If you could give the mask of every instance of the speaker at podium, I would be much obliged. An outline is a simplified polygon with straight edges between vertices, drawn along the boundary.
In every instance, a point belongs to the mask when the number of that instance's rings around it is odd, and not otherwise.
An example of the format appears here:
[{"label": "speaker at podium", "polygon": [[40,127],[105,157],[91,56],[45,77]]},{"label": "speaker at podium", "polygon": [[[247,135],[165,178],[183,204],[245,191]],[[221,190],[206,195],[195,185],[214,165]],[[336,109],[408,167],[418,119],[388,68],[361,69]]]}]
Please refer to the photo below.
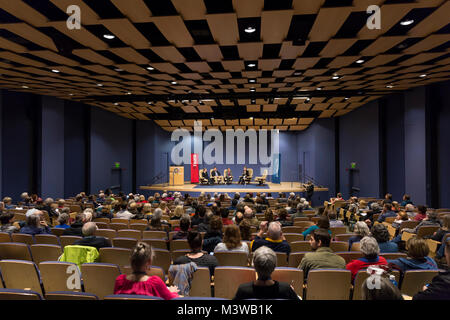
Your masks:
[{"label": "speaker at podium", "polygon": [[169,171],[169,185],[184,185],[184,167],[182,166],[170,166]]}]

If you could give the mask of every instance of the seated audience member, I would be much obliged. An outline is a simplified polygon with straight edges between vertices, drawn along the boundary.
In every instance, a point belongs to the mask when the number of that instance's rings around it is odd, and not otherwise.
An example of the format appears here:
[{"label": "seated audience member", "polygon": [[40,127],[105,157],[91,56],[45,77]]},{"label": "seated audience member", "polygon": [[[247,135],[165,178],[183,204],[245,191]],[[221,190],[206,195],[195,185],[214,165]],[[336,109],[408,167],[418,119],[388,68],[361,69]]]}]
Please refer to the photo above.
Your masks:
[{"label": "seated audience member", "polygon": [[199,224],[198,223],[197,230],[199,232],[207,232],[209,229],[210,220],[214,215],[212,211],[208,209],[205,214],[203,221]]},{"label": "seated audience member", "polygon": [[12,204],[12,198],[10,197],[5,197],[3,198],[4,208],[8,210],[10,209],[14,209],[15,207],[16,206]]},{"label": "seated audience member", "polygon": [[[289,244],[284,238],[282,233],[281,224],[278,222],[274,221],[270,223],[263,221],[260,226],[260,229],[254,240],[251,243],[251,249],[253,252],[262,246],[266,246],[270,248],[276,252],[284,252],[289,256],[291,249]],[[267,232],[267,237],[263,239],[263,234]]]},{"label": "seated audience member", "polygon": [[354,229],[355,236],[352,236],[348,241],[349,245],[349,249],[348,249],[350,252],[353,243],[361,242],[360,241],[361,239],[370,234],[370,231],[366,223],[362,221],[359,221],[355,224]]},{"label": "seated audience member", "polygon": [[14,214],[9,212],[5,212],[0,215],[0,221],[1,225],[0,228],[0,232],[5,232],[11,234],[19,231],[19,227],[14,225]]},{"label": "seated audience member", "polygon": [[63,235],[76,236],[82,236],[82,228],[83,226],[86,221],[84,213],[80,212],[75,216],[75,220],[70,226],[70,228],[65,229],[63,233]]},{"label": "seated audience member", "polygon": [[239,227],[242,240],[246,241],[250,241],[252,240],[251,225],[247,220],[243,220],[238,224],[237,224]]},{"label": "seated audience member", "polygon": [[232,220],[234,224],[238,225],[243,221],[244,217],[245,216],[241,213],[243,212],[237,212],[235,216]]},{"label": "seated audience member", "polygon": [[256,250],[253,255],[253,263],[257,276],[257,280],[249,283],[244,283],[240,285],[233,300],[254,299],[280,299],[299,300],[299,298],[289,283],[276,281],[271,279],[271,275],[275,269],[277,264],[277,255],[273,250],[264,246]]},{"label": "seated audience member", "polygon": [[180,230],[173,236],[173,240],[187,239],[188,232],[190,228],[191,222],[190,216],[186,214],[183,214],[180,220]]},{"label": "seated audience member", "polygon": [[397,201],[393,201],[392,204],[392,211],[396,212],[397,214],[400,210],[400,206],[398,202]]},{"label": "seated audience member", "polygon": [[231,204],[229,208],[228,206],[228,210],[232,211],[236,211],[237,209],[238,201],[237,199],[233,199],[231,202]]},{"label": "seated audience member", "polygon": [[63,213],[59,215],[58,220],[57,220],[59,224],[55,226],[55,228],[59,228],[66,229],[70,228],[70,225],[68,223],[70,218],[68,214],[64,213]]},{"label": "seated audience member", "polygon": [[331,199],[330,200],[330,201],[333,205],[336,201],[342,201],[344,200],[342,196],[342,193],[337,193],[336,197]]},{"label": "seated audience member", "polygon": [[246,206],[244,212],[244,219],[248,220],[251,224],[251,225],[256,227],[257,229],[260,225],[260,222],[256,216],[254,214],[252,209]]},{"label": "seated audience member", "polygon": [[198,267],[208,267],[210,270],[210,274],[213,275],[215,268],[218,264],[217,258],[201,250],[202,246],[202,241],[201,234],[195,231],[189,231],[187,239],[190,247],[191,248],[191,252],[183,256],[178,257],[173,263],[176,264],[183,264],[187,263],[192,262],[196,263]]},{"label": "seated audience member", "polygon": [[353,260],[346,265],[346,269],[352,271],[352,279],[354,279],[359,270],[364,269],[372,265],[387,265],[388,264],[385,258],[381,256],[379,256],[380,250],[376,239],[367,235],[366,237],[362,238],[360,242],[360,249],[364,256],[360,258]]},{"label": "seated audience member", "polygon": [[365,300],[404,300],[402,295],[398,287],[393,284],[387,276],[383,275],[374,275],[379,278],[375,281],[380,285],[376,286],[372,284],[368,285],[369,282],[374,281],[370,277],[364,281],[362,288],[362,299]]},{"label": "seated audience member", "polygon": [[166,228],[164,228],[165,223],[163,223],[161,219],[162,217],[162,212],[160,208],[156,208],[150,220],[150,223],[146,230],[153,231],[166,231]]},{"label": "seated audience member", "polygon": [[151,246],[146,243],[138,242],[136,246],[133,250],[130,259],[130,264],[133,271],[130,275],[122,274],[117,277],[114,288],[114,294],[143,295],[154,296],[164,298],[166,301],[178,297],[178,289],[174,285],[168,288],[162,280],[157,276],[147,276],[147,270],[151,269],[152,255],[152,251]]},{"label": "seated audience member", "polygon": [[97,210],[97,218],[106,218],[110,219],[114,218],[113,211],[114,211],[111,205],[107,205],[100,206]]},{"label": "seated audience member", "polygon": [[421,221],[426,218],[427,207],[422,205],[419,205],[417,208],[417,213],[414,217],[414,221]]},{"label": "seated audience member", "polygon": [[264,214],[264,221],[267,221],[269,223],[273,221],[274,221],[274,217],[273,212],[271,208],[270,208],[266,209],[266,210]]},{"label": "seated audience member", "polygon": [[95,236],[95,232],[98,228],[94,222],[88,222],[83,225],[82,230],[83,238],[74,242],[74,245],[78,245],[95,247],[98,251],[99,249],[105,247],[112,247],[111,242],[109,239],[99,236]]},{"label": "seated audience member", "polygon": [[405,206],[405,210],[408,215],[409,218],[412,219],[417,215],[416,209],[415,209],[414,205],[410,204],[408,204]]},{"label": "seated audience member", "polygon": [[222,242],[223,235],[222,233],[222,229],[223,225],[222,220],[219,216],[212,216],[210,220],[209,226],[208,230],[204,236],[203,243],[203,250],[208,252],[209,253],[214,251],[214,249],[218,243]]},{"label": "seated audience member", "polygon": [[182,205],[177,205],[175,209],[170,218],[172,220],[179,220],[184,213],[184,210]]},{"label": "seated audience member", "polygon": [[432,258],[428,256],[429,252],[429,248],[428,245],[424,239],[414,237],[407,240],[406,246],[408,257],[406,258],[400,258],[392,260],[388,260],[389,264],[394,268],[403,272],[410,270],[438,270],[438,267],[436,263]]},{"label": "seated audience member", "polygon": [[405,194],[402,199],[402,202],[400,204],[401,207],[404,207],[409,204],[413,205],[413,203],[410,199],[410,195],[406,194]]},{"label": "seated audience member", "polygon": [[222,222],[224,226],[233,224],[233,221],[228,218],[229,214],[229,212],[228,208],[220,208],[220,214],[222,218]]},{"label": "seated audience member", "polygon": [[306,253],[301,262],[298,268],[303,270],[305,274],[305,278],[307,278],[307,275],[310,270],[319,269],[345,269],[346,264],[344,259],[333,252],[330,247],[331,237],[326,229],[314,229],[311,234],[311,238],[309,241],[313,252]]},{"label": "seated audience member", "polygon": [[[159,205],[159,207],[162,211],[162,215],[169,215],[170,217],[171,213],[171,210],[168,208],[167,203],[166,201],[161,201]],[[167,198],[166,196],[165,200]]]},{"label": "seated audience member", "polygon": [[434,277],[429,285],[424,286],[422,291],[418,293],[413,296],[413,300],[450,300],[450,271],[448,268],[450,265],[450,238],[447,238],[447,241],[443,244],[445,247],[445,253],[447,266],[447,270],[439,273],[438,275]]},{"label": "seated audience member", "polygon": [[130,212],[127,210],[127,206],[128,207],[126,202],[122,202],[122,204],[120,206],[120,211],[116,214],[116,218],[127,219],[131,219],[134,215]]},{"label": "seated audience member", "polygon": [[218,243],[214,249],[214,252],[231,252],[229,251],[238,252],[245,252],[248,256],[249,250],[247,243],[242,241],[239,227],[236,225],[226,225],[223,238],[223,242]]},{"label": "seated audience member", "polygon": [[444,249],[444,241],[446,236],[450,231],[449,232],[450,224],[450,214],[448,214],[443,217],[442,222],[442,227],[434,233],[431,237],[432,240],[442,242],[437,249],[436,254],[436,258],[440,259],[441,258],[443,257]]},{"label": "seated audience member", "polygon": [[390,235],[386,226],[382,224],[377,224],[372,227],[371,231],[371,235],[375,238],[378,243],[379,248],[381,253],[394,253],[398,252],[398,247],[397,243],[390,241]]},{"label": "seated audience member", "polygon": [[385,195],[385,199],[383,201],[383,205],[386,204],[392,204],[392,194],[388,193]]},{"label": "seated audience member", "polygon": [[426,214],[427,217],[422,220],[414,229],[406,228],[403,229],[402,232],[407,232],[417,234],[418,231],[421,227],[426,226],[432,226],[441,227],[441,223],[438,219],[438,215],[435,211],[431,211]]},{"label": "seated audience member", "polygon": [[279,222],[281,222],[280,223],[282,227],[289,226],[293,226],[293,222],[289,220],[288,219],[288,211],[284,208],[283,208],[278,211],[278,218],[275,220]]},{"label": "seated audience member", "polygon": [[192,226],[196,226],[200,224],[200,223],[204,223],[206,208],[202,205],[197,205],[195,213],[193,217],[192,218],[191,224]]},{"label": "seated audience member", "polygon": [[393,211],[392,210],[392,202],[388,203],[385,203],[383,207],[383,209],[377,221],[380,223],[384,222],[387,217],[395,217],[398,215]]},{"label": "seated audience member", "polygon": [[296,205],[296,210],[294,214],[291,215],[292,222],[294,222],[295,218],[300,217],[306,217],[306,216],[303,212],[303,211],[305,207],[304,203],[300,202]]},{"label": "seated audience member", "polygon": [[20,233],[33,235],[33,236],[37,234],[51,234],[51,230],[46,221],[42,219],[40,211],[38,210],[33,214],[27,217],[26,221],[26,225],[20,229]]},{"label": "seated audience member", "polygon": [[327,229],[331,236],[330,224],[327,216],[320,216],[319,219],[316,224],[303,231],[302,234],[306,240],[307,235],[311,233],[313,231],[320,228],[321,229]]},{"label": "seated audience member", "polygon": [[344,227],[344,223],[342,221],[338,220],[337,221],[337,216],[335,212],[329,212],[328,215],[329,220],[330,228],[335,227]]},{"label": "seated audience member", "polygon": [[392,227],[397,229],[401,227],[402,222],[410,220],[409,219],[408,214],[404,211],[399,211],[396,217],[396,218],[392,224]]}]

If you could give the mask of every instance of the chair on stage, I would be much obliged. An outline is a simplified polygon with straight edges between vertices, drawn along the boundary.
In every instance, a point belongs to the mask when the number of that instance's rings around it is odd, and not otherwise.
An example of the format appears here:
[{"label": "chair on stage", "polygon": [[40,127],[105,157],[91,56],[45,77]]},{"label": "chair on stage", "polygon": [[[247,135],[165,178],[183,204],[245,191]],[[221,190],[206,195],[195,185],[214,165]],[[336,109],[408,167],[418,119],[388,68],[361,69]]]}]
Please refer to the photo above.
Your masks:
[{"label": "chair on stage", "polygon": [[[225,170],[223,174],[224,183],[228,185],[231,184],[232,184],[233,178],[233,176],[232,175],[228,177],[229,176],[226,176]],[[227,168],[226,170],[228,170]],[[227,172],[228,174],[228,171]]]},{"label": "chair on stage", "polygon": [[264,170],[263,175],[261,177],[257,177],[255,178],[255,182],[258,182],[260,186],[261,185],[262,185],[266,183],[267,176],[268,172],[268,170]]},{"label": "chair on stage", "polygon": [[[249,175],[244,177],[244,180],[244,184],[249,184],[251,182],[253,175],[253,169],[249,168],[247,168],[247,172],[248,170]],[[240,179],[239,183],[240,183],[242,178],[243,178],[243,177],[241,174]]]},{"label": "chair on stage", "polygon": [[223,176],[214,176],[213,178],[212,173],[214,171],[214,167],[213,169],[210,169],[210,174],[209,172],[210,180],[214,180],[214,184],[224,184],[224,181]]}]

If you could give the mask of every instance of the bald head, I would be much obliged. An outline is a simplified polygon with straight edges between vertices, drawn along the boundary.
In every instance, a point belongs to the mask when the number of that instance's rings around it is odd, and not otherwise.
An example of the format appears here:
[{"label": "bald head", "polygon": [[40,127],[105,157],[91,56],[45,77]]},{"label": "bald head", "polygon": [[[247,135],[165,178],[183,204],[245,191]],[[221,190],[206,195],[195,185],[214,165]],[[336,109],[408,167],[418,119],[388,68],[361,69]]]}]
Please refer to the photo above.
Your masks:
[{"label": "bald head", "polygon": [[83,236],[87,237],[88,236],[93,236],[97,228],[96,224],[93,222],[88,222],[84,224],[82,228],[82,232]]},{"label": "bald head", "polygon": [[282,234],[281,225],[279,222],[271,222],[269,225],[267,233],[268,237],[273,240],[277,240],[281,239]]},{"label": "bald head", "polygon": [[247,218],[252,218],[253,212],[253,210],[251,208],[247,207],[244,212],[244,217]]}]

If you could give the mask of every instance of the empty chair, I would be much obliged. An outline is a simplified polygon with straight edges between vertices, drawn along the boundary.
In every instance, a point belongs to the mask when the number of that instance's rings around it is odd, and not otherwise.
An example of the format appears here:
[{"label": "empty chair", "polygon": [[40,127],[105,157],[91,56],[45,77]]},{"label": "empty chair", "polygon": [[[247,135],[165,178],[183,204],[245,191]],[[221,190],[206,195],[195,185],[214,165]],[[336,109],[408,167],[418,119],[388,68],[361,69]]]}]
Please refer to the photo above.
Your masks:
[{"label": "empty chair", "polygon": [[37,267],[35,263],[31,261],[17,260],[0,260],[0,267],[6,288],[11,289],[25,289],[34,291],[42,295],[42,289],[40,283],[40,279]]},{"label": "empty chair", "polygon": [[330,248],[335,252],[339,252],[346,251],[348,248],[348,242],[338,241],[333,241],[331,242],[330,243]]},{"label": "empty chair", "polygon": [[81,273],[83,277],[84,287],[85,291],[96,295],[101,299],[108,295],[114,294],[114,287],[116,278],[120,275],[120,271],[117,265],[102,263],[88,263],[81,265]]},{"label": "empty chair", "polygon": [[54,292],[46,292],[45,296],[46,300],[98,300],[98,298],[96,295],[89,293],[83,292],[61,291],[58,291]]},{"label": "empty chair", "polygon": [[37,292],[29,290],[17,289],[0,289],[0,300],[42,300],[42,295]]},{"label": "empty chair", "polygon": [[433,278],[438,275],[438,270],[409,270],[404,273],[402,282],[400,288],[402,293],[409,296],[413,296],[417,293],[421,291],[424,285],[431,283]]},{"label": "empty chair", "polygon": [[38,244],[45,244],[56,245],[60,245],[58,237],[56,235],[44,234],[39,234],[35,235],[35,243]]},{"label": "empty chair", "polygon": [[277,267],[274,271],[271,276],[272,280],[275,280],[279,282],[286,282],[290,284],[294,287],[294,291],[300,296],[304,295],[303,294],[303,286],[304,276],[303,271],[297,268],[287,267]]},{"label": "empty chair", "polygon": [[152,265],[162,267],[166,275],[167,273],[168,275],[168,270],[170,266],[171,262],[171,255],[169,251],[168,250],[158,249],[154,249],[152,250],[153,254]]},{"label": "empty chair", "polygon": [[127,238],[121,238],[115,237],[117,238],[113,238],[112,241],[114,247],[123,248],[133,249],[136,245],[138,240],[137,239]]},{"label": "empty chair", "polygon": [[346,262],[346,264],[347,264],[353,260],[364,257],[361,251],[345,251],[343,252],[335,252],[335,253],[343,258]]},{"label": "empty chair", "polygon": [[310,226],[314,225],[314,222],[310,221],[295,221],[293,225],[304,229],[307,228],[312,227]]},{"label": "empty chair", "polygon": [[217,259],[219,264],[217,265],[222,266],[241,266],[246,267],[248,262],[248,257],[247,253],[243,252],[215,252],[214,255]]},{"label": "empty chair", "polygon": [[187,240],[172,240],[170,243],[170,249],[171,251],[178,250],[189,250],[191,249],[189,245]]},{"label": "empty chair", "polygon": [[115,264],[119,266],[120,267],[126,266],[130,264],[131,249],[123,248],[100,248],[99,253],[99,262],[104,263]]},{"label": "empty chair", "polygon": [[291,253],[289,256],[288,266],[291,267],[298,268],[300,264],[301,261],[306,253],[309,253],[307,252],[293,252],[295,253]]},{"label": "empty chair", "polygon": [[193,278],[191,282],[191,287],[189,293],[190,297],[211,297],[211,288],[210,273],[209,268],[205,267],[198,267],[193,276]]},{"label": "empty chair", "polygon": [[95,231],[95,235],[98,236],[102,236],[102,237],[110,239],[110,240],[116,237],[117,237],[117,231],[112,229],[99,229]]},{"label": "empty chair", "polygon": [[[354,280],[352,299],[353,300],[362,300],[362,286],[364,282],[370,275],[368,274],[366,269],[362,270],[359,270]],[[396,270],[395,270],[391,272],[395,277],[395,278],[398,284],[399,282],[400,276],[400,272]]]},{"label": "empty chair", "polygon": [[129,219],[119,218],[112,218],[110,222],[111,223],[120,223],[128,225],[130,220]]},{"label": "empty chair", "polygon": [[421,226],[417,231],[417,237],[420,238],[424,238],[425,236],[429,236],[433,235],[433,233],[437,231],[440,228],[437,226]]},{"label": "empty chair", "polygon": [[60,228],[51,228],[51,230],[52,234],[59,237],[62,236],[65,230],[66,229]]},{"label": "empty chair", "polygon": [[287,242],[292,246],[292,243],[300,241],[303,241],[304,239],[303,235],[299,233],[283,233],[284,236]]},{"label": "empty chair", "polygon": [[[285,226],[287,227],[282,227],[282,230],[283,234],[292,233],[297,233],[297,234],[302,232],[303,228],[298,226]],[[255,231],[256,233],[256,230]]]},{"label": "empty chair", "polygon": [[143,231],[147,228],[147,225],[146,224],[136,223],[130,223],[130,229],[134,230]]},{"label": "empty chair", "polygon": [[49,261],[39,263],[39,268],[45,292],[60,291],[73,291],[80,292],[82,291],[81,284],[81,275],[78,266],[74,263],[69,262]]},{"label": "empty chair", "polygon": [[308,217],[294,217],[294,222],[299,221],[310,221]]},{"label": "empty chair", "polygon": [[32,257],[30,249],[28,245],[23,243],[0,243],[0,259],[10,259],[25,260],[32,261]]},{"label": "empty chair", "polygon": [[11,237],[12,242],[24,243],[30,245],[34,244],[34,240],[32,235],[29,234],[13,233],[12,232]]},{"label": "empty chair", "polygon": [[280,267],[287,267],[288,265],[288,255],[286,253],[282,252],[276,252],[277,258],[277,266]]},{"label": "empty chair", "polygon": [[130,229],[123,229],[117,231],[117,237],[124,238],[131,238],[139,240],[142,239],[142,235],[141,231],[134,230]]},{"label": "empty chair", "polygon": [[[297,252],[312,251],[311,245],[310,245],[309,241],[297,241],[290,243],[291,251],[292,252]],[[302,236],[301,236],[302,238],[304,237]]]},{"label": "empty chair", "polygon": [[111,222],[109,218],[96,218],[92,221],[94,222],[98,223],[97,222],[109,224]]},{"label": "empty chair", "polygon": [[[241,267],[216,267],[214,274],[214,287],[215,297],[230,299],[234,297],[240,284],[255,281],[256,279],[256,273],[253,268]],[[229,280],[233,279],[233,281]]]},{"label": "empty chair", "polygon": [[167,233],[164,231],[143,231],[142,236],[143,239],[166,239],[167,237]]},{"label": "empty chair", "polygon": [[39,244],[35,244],[30,247],[33,260],[38,266],[40,262],[47,261],[57,261],[58,259],[62,254],[62,250],[60,246],[59,245]]},{"label": "empty chair", "polygon": [[144,226],[148,225],[148,220],[144,219],[130,219],[129,223],[130,225],[133,224],[137,224],[146,225]]},{"label": "empty chair", "polygon": [[140,295],[126,295],[120,294],[118,295],[109,295],[104,297],[104,300],[164,300],[163,298],[154,296]]},{"label": "empty chair", "polygon": [[120,223],[110,223],[109,226],[109,228],[117,231],[119,230],[128,229],[128,224]]},{"label": "empty chair", "polygon": [[339,234],[343,234],[347,233],[347,228],[345,227],[332,227],[330,228],[331,232],[331,234],[332,240],[335,236],[335,235]]},{"label": "empty chair", "polygon": [[166,240],[162,239],[143,239],[140,241],[147,243],[153,247],[151,248],[162,249],[167,250],[168,249]]},{"label": "empty chair", "polygon": [[12,240],[10,234],[5,232],[0,232],[0,243],[7,242],[12,242]]},{"label": "empty chair", "polygon": [[349,300],[350,296],[351,280],[351,272],[347,270],[316,269],[308,271],[306,295],[306,300]]},{"label": "empty chair", "polygon": [[60,243],[62,248],[66,247],[64,246],[72,245],[77,241],[82,239],[82,237],[78,236],[61,236],[59,237]]},{"label": "empty chair", "polygon": [[[336,234],[334,238],[336,242],[337,241],[342,241],[347,242],[347,245],[348,243],[348,240],[352,237],[356,235],[357,234]],[[343,251],[347,251],[348,249],[348,245],[347,246],[347,248]]]},{"label": "empty chair", "polygon": [[96,225],[98,229],[107,229],[109,228],[109,224],[108,223],[100,222],[95,222]]},{"label": "empty chair", "polygon": [[315,224],[317,224],[317,223],[320,218],[321,217],[311,217],[311,221]]}]

